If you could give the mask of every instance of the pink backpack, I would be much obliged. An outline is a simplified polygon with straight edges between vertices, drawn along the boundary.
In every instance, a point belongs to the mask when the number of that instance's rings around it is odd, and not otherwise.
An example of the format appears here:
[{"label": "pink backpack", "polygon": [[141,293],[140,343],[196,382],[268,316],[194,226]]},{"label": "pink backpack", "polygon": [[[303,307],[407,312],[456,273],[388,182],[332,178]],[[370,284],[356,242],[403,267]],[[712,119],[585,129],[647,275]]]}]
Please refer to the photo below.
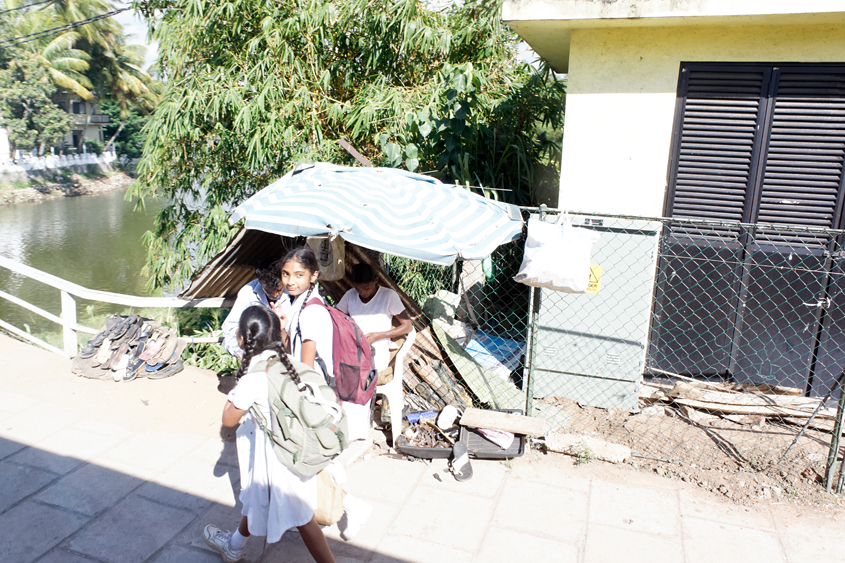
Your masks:
[{"label": "pink backpack", "polygon": [[[372,351],[363,331],[350,316],[333,307],[327,305],[318,298],[313,298],[305,304],[303,308],[314,305],[320,305],[329,312],[333,327],[333,369],[334,377],[329,377],[328,383],[334,390],[339,400],[361,405],[368,404],[371,400],[376,388],[377,372],[372,365]],[[325,363],[317,354],[316,361],[321,367],[324,373],[328,373]],[[301,332],[297,325],[297,333],[301,339]]]}]

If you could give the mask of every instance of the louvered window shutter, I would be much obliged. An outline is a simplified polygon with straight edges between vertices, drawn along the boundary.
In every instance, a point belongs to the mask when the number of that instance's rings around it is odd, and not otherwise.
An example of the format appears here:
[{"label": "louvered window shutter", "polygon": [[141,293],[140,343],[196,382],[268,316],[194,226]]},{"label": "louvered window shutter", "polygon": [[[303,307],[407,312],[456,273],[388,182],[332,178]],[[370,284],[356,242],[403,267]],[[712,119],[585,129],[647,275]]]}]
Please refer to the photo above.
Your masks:
[{"label": "louvered window shutter", "polygon": [[[679,103],[665,214],[672,217],[833,228],[839,228],[843,194],[843,162],[845,158],[845,68],[819,65],[743,65],[683,63],[679,83]],[[757,230],[758,242],[799,239],[813,246],[828,242],[825,236],[810,233]],[[733,235],[736,229],[721,229]]]},{"label": "louvered window shutter", "polygon": [[729,71],[705,67],[683,67],[680,85],[681,113],[675,124],[681,129],[676,133],[674,164],[670,177],[671,190],[666,212],[672,217],[734,221],[742,221],[746,214],[746,203],[756,178],[756,158],[761,140],[760,125],[764,117],[766,96],[770,73],[762,69],[744,68]]},{"label": "louvered window shutter", "polygon": [[[779,74],[775,72],[776,94],[771,121],[771,130],[765,162],[757,222],[828,228],[836,228],[837,204],[841,199],[842,171],[845,152],[845,73],[821,73],[818,68],[803,72],[784,68]],[[816,246],[827,243],[827,236],[809,233],[787,233],[762,230],[757,233],[757,240],[800,239],[807,244]]]}]

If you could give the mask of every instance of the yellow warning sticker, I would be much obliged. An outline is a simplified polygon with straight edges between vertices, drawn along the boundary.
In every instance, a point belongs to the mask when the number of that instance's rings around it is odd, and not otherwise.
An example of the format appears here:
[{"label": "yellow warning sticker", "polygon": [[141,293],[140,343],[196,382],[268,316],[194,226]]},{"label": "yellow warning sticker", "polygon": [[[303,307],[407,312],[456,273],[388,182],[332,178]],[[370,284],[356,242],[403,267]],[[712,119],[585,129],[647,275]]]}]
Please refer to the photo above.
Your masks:
[{"label": "yellow warning sticker", "polygon": [[590,265],[590,275],[587,289],[586,290],[587,293],[591,293],[598,294],[601,288],[601,279],[602,267],[599,265]]}]

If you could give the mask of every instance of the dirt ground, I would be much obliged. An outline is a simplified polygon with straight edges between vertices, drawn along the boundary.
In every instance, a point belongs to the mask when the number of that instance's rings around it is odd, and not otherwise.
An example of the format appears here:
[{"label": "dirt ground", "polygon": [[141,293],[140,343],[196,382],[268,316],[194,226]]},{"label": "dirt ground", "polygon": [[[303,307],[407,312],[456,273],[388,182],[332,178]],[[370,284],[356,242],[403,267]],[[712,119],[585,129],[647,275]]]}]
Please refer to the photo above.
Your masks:
[{"label": "dirt ground", "polygon": [[[656,405],[636,415],[626,411],[582,406],[568,399],[551,397],[542,401],[561,407],[570,417],[566,432],[594,437],[630,447],[633,454],[627,465],[634,470],[653,472],[666,478],[677,479],[695,485],[737,505],[752,506],[757,503],[790,503],[817,511],[834,511],[845,515],[845,496],[825,493],[824,476],[831,434],[809,428],[784,459],[779,460],[800,431],[800,427],[773,419],[764,419],[752,425],[739,424],[714,415],[705,415],[693,421],[671,405]],[[834,491],[838,477],[838,471],[834,476]],[[841,448],[836,467],[843,457]]]},{"label": "dirt ground", "polygon": [[78,174],[68,174],[64,183],[47,182],[34,184],[30,187],[20,189],[16,189],[10,186],[0,190],[0,206],[43,201],[65,197],[72,197],[97,194],[128,187],[134,180],[122,171],[108,176],[97,177],[90,179]]}]

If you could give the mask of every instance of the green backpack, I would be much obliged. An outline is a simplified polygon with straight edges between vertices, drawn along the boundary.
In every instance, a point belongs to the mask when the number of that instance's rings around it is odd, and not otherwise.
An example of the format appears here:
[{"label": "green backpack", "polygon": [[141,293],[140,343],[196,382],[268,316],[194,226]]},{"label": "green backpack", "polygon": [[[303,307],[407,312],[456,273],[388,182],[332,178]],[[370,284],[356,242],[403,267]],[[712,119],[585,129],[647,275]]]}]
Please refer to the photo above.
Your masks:
[{"label": "green backpack", "polygon": [[347,447],[347,420],[333,389],[326,382],[322,375],[302,362],[291,360],[300,377],[301,385],[296,384],[285,367],[276,356],[254,366],[251,370],[263,370],[267,373],[271,420],[269,425],[260,411],[253,405],[250,410],[262,430],[270,440],[278,458],[286,467],[301,477],[314,476]]}]

